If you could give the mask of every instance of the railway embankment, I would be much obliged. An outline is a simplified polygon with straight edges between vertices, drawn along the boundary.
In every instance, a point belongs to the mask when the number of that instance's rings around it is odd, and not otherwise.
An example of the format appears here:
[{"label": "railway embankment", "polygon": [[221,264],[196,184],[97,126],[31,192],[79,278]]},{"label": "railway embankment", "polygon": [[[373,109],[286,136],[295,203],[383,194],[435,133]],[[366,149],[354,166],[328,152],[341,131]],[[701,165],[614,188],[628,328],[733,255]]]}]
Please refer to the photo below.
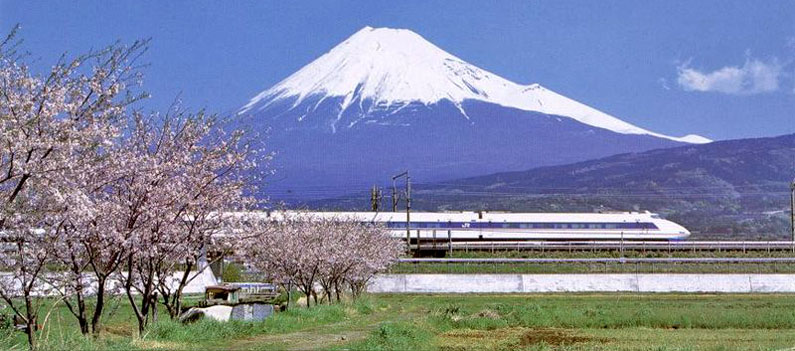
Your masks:
[{"label": "railway embankment", "polygon": [[694,293],[795,293],[795,274],[745,274],[741,273],[727,274],[695,273],[683,274],[650,273],[628,274],[622,274],[384,274],[376,276],[367,289],[372,293],[539,293],[562,292],[622,292],[655,293],[681,292]]}]

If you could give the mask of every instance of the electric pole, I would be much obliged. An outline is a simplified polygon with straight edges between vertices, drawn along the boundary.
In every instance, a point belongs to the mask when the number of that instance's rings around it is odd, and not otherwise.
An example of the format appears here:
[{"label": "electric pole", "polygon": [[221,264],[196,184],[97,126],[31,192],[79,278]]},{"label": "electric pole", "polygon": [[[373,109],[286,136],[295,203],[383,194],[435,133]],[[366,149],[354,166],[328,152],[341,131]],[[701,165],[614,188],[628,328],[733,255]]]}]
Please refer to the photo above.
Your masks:
[{"label": "electric pole", "polygon": [[[410,172],[406,171],[392,177],[393,187],[393,211],[396,211],[397,205],[397,198],[396,181],[398,178],[405,177],[406,179],[406,236],[409,252],[411,251],[410,242],[410,220],[411,198],[411,186],[409,173]],[[418,234],[418,243],[419,241],[419,232]]]},{"label": "electric pole", "polygon": [[793,245],[795,245],[795,180],[794,178],[790,186],[791,188],[791,230]]},{"label": "electric pole", "polygon": [[380,210],[381,206],[381,201],[383,197],[382,190],[375,185],[374,184],[371,190],[371,207],[372,211],[377,212]]},{"label": "electric pole", "polygon": [[[407,225],[407,232],[410,237],[410,221],[411,199],[411,184],[409,175],[407,170],[406,173],[406,211],[407,217],[406,221]],[[420,233],[418,228],[417,235],[417,251],[419,254],[420,242]]]},{"label": "electric pole", "polygon": [[396,177],[392,177],[392,194],[391,198],[392,202],[392,212],[397,212],[397,207],[399,200],[399,195],[397,191],[396,184],[395,179],[396,181]]}]

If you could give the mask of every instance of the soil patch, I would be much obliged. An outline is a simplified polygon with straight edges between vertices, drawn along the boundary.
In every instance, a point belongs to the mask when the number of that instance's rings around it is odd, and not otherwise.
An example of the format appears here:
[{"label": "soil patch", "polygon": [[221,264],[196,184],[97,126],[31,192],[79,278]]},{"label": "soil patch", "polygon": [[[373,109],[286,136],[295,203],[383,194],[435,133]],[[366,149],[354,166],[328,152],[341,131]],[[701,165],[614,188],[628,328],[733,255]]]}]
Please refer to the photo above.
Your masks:
[{"label": "soil patch", "polygon": [[474,315],[477,317],[493,319],[499,319],[500,315],[495,311],[488,309],[486,309],[482,310]]},{"label": "soil patch", "polygon": [[532,329],[523,333],[520,339],[520,345],[525,346],[542,343],[555,346],[562,345],[568,345],[585,342],[594,341],[604,341],[593,338],[575,335],[570,332],[570,331],[562,329],[551,329]]}]

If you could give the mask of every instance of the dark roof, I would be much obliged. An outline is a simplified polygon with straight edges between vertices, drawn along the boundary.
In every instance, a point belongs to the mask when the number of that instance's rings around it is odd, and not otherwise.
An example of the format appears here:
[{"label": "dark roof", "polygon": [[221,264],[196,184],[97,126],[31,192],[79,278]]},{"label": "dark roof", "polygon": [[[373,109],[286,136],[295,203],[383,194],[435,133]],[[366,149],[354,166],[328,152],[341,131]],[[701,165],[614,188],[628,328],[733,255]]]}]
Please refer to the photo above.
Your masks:
[{"label": "dark roof", "polygon": [[206,286],[205,291],[209,291],[213,290],[220,291],[235,291],[240,289],[239,287],[228,285],[209,285],[211,286]]}]

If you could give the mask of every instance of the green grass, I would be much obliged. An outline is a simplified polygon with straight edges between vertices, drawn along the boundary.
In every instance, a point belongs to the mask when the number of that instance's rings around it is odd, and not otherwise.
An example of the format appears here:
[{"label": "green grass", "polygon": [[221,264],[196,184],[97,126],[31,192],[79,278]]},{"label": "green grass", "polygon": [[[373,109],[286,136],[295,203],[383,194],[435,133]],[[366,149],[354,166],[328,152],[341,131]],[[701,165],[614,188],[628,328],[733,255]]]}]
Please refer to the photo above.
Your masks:
[{"label": "green grass", "polygon": [[624,263],[612,262],[610,263],[400,263],[393,266],[388,272],[395,274],[413,273],[422,274],[501,274],[515,273],[528,274],[585,273],[795,273],[795,264],[791,263]]},{"label": "green grass", "polygon": [[[43,350],[119,350],[142,349],[195,350],[345,349],[354,350],[516,350],[774,350],[795,346],[795,295],[611,294],[534,294],[530,295],[372,295],[354,303],[293,309],[261,322],[234,322],[223,323],[206,320],[186,325],[166,320],[153,324],[141,338],[134,337],[135,323],[124,303],[108,320],[107,327],[98,340],[80,336],[74,323],[62,306],[54,306],[41,337]],[[0,334],[0,350],[25,350],[24,335],[18,332]]]},{"label": "green grass", "polygon": [[[79,332],[77,321],[62,303],[54,299],[43,299],[39,311],[38,324],[43,328],[36,336],[37,342],[41,350],[128,350],[134,333],[137,329],[137,324],[125,296],[117,296],[107,300],[102,321],[102,330],[101,337],[97,339],[83,337]],[[0,350],[26,350],[28,346],[25,334],[21,332],[2,330],[0,334]],[[87,305],[93,309],[93,299],[87,299]],[[164,309],[161,309],[161,318],[168,318]],[[189,296],[185,300],[191,300],[197,297]]]},{"label": "green grass", "polygon": [[615,329],[635,327],[674,329],[690,328],[711,329],[739,328],[744,329],[795,329],[795,299],[788,296],[772,301],[768,297],[757,295],[717,295],[705,297],[700,295],[665,295],[643,294],[639,295],[609,294],[605,295],[557,295],[501,296],[490,302],[463,297],[452,302],[441,300],[430,314],[434,324],[445,329],[493,329],[507,327],[548,328],[552,327],[571,328],[592,328]]},{"label": "green grass", "polygon": [[[480,296],[457,296],[415,295],[411,301],[428,307],[428,316],[409,324],[401,324],[398,332],[384,332],[382,327],[365,340],[350,345],[350,349],[396,349],[392,345],[406,345],[410,348],[454,350],[748,350],[772,350],[795,346],[795,299],[791,296],[729,295],[642,295],[609,294],[605,295],[540,295],[518,296],[502,295]],[[416,344],[406,344],[412,340],[421,340]],[[402,297],[390,296],[384,299],[399,299]]]},{"label": "green grass", "polygon": [[402,321],[398,322],[386,322],[381,324],[369,337],[362,341],[353,343],[350,345],[346,345],[341,349],[357,350],[431,350],[436,348],[435,341],[434,328],[430,326],[422,321]]},{"label": "green grass", "polygon": [[[429,274],[510,273],[542,274],[551,273],[795,273],[795,263],[625,263],[614,263],[609,263],[414,263],[402,263],[395,265],[390,269],[390,273],[418,273]],[[560,251],[515,251],[485,252],[487,251],[454,252],[451,258],[618,258],[623,256],[619,251],[576,251],[572,252]],[[623,255],[628,258],[656,258],[677,257],[681,258],[698,257],[721,257],[725,258],[738,257],[748,258],[761,257],[793,257],[795,254],[785,251],[749,251],[745,253],[740,251],[718,252],[653,252],[627,251]]]},{"label": "green grass", "polygon": [[191,324],[186,325],[169,320],[160,322],[151,327],[147,334],[141,339],[153,341],[157,344],[180,344],[189,349],[200,349],[217,346],[221,349],[228,340],[243,339],[262,334],[282,334],[320,325],[328,324],[344,320],[347,316],[346,305],[322,305],[311,309],[297,308],[285,313],[279,313],[271,318],[261,322],[234,321],[226,322],[219,322],[205,319]]}]

